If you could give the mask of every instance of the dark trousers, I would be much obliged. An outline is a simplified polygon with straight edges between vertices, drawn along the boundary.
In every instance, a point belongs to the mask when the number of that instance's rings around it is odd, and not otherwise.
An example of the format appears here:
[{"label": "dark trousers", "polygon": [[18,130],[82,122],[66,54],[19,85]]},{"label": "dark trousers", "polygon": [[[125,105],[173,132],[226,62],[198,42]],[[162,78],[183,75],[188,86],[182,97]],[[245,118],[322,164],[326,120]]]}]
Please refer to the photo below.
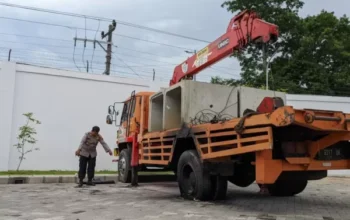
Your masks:
[{"label": "dark trousers", "polygon": [[92,158],[91,157],[91,156],[88,157],[80,156],[79,165],[79,179],[82,180],[84,179],[86,174],[86,170],[87,170],[88,178],[88,180],[92,180],[94,177],[96,161],[96,157]]}]

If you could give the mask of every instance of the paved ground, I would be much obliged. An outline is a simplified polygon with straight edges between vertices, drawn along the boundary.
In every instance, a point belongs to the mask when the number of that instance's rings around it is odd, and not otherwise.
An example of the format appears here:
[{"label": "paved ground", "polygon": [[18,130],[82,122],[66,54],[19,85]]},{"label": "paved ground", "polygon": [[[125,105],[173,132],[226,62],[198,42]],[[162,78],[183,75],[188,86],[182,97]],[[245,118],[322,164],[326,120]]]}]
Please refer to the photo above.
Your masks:
[{"label": "paved ground", "polygon": [[15,219],[58,220],[70,219],[88,220],[92,219],[113,220],[164,219],[168,220],[175,219],[204,219],[251,220],[261,219],[268,220],[288,220],[292,219],[319,220],[329,220],[333,219],[350,220],[350,178],[328,178],[323,180],[311,182],[303,193],[297,196],[288,198],[278,198],[257,194],[258,188],[255,184],[247,188],[238,188],[230,184],[228,201],[214,203],[208,202],[184,201],[179,196],[177,185],[173,182],[143,183],[141,187],[135,189],[129,188],[120,183],[115,185],[99,185],[92,187],[85,187],[81,189],[74,188],[75,184],[50,184],[0,185],[0,219],[9,220]]}]

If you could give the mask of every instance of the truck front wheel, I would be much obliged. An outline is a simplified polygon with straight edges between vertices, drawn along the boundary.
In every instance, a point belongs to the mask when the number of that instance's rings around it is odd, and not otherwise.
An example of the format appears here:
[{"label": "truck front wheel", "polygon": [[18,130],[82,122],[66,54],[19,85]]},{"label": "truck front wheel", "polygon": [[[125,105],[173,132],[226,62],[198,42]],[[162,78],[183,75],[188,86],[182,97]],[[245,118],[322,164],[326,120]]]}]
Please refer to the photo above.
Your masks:
[{"label": "truck front wheel", "polygon": [[293,196],[302,192],[306,187],[308,182],[307,179],[287,180],[279,180],[279,179],[273,184],[271,184],[267,185],[268,190],[271,196]]},{"label": "truck front wheel", "polygon": [[212,192],[211,179],[208,173],[204,172],[203,167],[196,150],[188,150],[183,152],[180,157],[177,166],[177,178],[181,195],[183,197],[186,199],[208,200],[212,198]]},{"label": "truck front wheel", "polygon": [[121,182],[126,183],[130,183],[131,181],[131,171],[130,167],[131,155],[131,150],[129,149],[123,149],[120,153],[118,163],[118,180]]}]

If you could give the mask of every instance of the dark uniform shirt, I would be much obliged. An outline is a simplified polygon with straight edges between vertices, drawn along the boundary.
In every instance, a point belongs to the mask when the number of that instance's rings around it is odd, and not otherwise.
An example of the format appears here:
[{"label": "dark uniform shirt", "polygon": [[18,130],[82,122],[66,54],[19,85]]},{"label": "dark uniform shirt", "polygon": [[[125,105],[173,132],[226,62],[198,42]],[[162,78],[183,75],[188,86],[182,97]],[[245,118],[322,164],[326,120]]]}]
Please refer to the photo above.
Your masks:
[{"label": "dark uniform shirt", "polygon": [[81,141],[81,143],[79,147],[81,156],[87,157],[91,156],[91,158],[93,158],[97,156],[97,153],[96,148],[99,142],[103,147],[106,152],[107,152],[111,151],[108,145],[107,144],[100,135],[94,136],[89,132],[86,132]]}]

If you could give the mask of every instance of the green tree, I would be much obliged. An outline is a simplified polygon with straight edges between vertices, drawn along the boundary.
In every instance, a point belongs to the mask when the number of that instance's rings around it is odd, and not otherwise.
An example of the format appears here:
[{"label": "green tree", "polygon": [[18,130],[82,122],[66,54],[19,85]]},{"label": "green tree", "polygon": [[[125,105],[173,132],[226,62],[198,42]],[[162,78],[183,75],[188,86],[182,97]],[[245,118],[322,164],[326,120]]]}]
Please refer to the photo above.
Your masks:
[{"label": "green tree", "polygon": [[[20,154],[19,159],[20,160],[17,168],[17,172],[19,170],[23,160],[25,159],[25,155],[31,152],[33,152],[33,150],[39,150],[39,148],[34,148],[34,144],[38,141],[33,137],[36,133],[36,132],[35,128],[30,125],[33,124],[40,124],[41,122],[37,120],[33,117],[33,113],[24,113],[26,114],[22,114],[26,117],[26,121],[25,125],[21,126],[19,129],[19,133],[17,138],[18,142],[18,143],[14,145],[17,149]],[[31,144],[33,146],[29,149],[24,148],[27,144]]]},{"label": "green tree", "polygon": [[[242,82],[241,80],[229,79],[224,79],[218,76],[216,76],[211,78],[211,83],[216,84],[218,84],[230,86],[239,86],[254,87],[252,86],[248,84],[242,84]],[[256,88],[265,90],[266,89],[266,85],[262,85],[258,87],[255,87]],[[277,88],[276,91],[282,92],[286,92],[286,89],[281,88]]]},{"label": "green tree", "polygon": [[[240,0],[225,1],[222,6],[235,13],[245,9],[252,9],[258,12],[263,19],[279,26],[280,36],[278,41],[273,45],[269,45],[267,49],[267,55],[270,56],[277,51],[275,58],[271,61],[270,66],[269,79],[270,89],[280,90],[282,89],[290,93],[308,93],[328,95],[350,95],[349,64],[349,49],[350,41],[347,40],[350,33],[349,19],[345,16],[338,18],[332,13],[322,11],[319,15],[302,18],[298,16],[298,12],[303,6],[303,1],[297,0],[266,0],[266,1],[254,0],[248,1]],[[235,54],[239,61],[242,68],[240,83],[246,85],[253,87],[261,87],[265,85],[265,75],[263,69],[263,55],[261,49],[251,44],[244,53]],[[213,83],[225,84],[226,80],[220,79],[222,81],[214,80]]]},{"label": "green tree", "polygon": [[240,80],[232,79],[224,79],[218,76],[214,77],[211,78],[211,83],[216,84],[218,84],[230,86],[234,86],[241,85],[241,81]]},{"label": "green tree", "polygon": [[278,57],[272,64],[272,68],[273,76],[277,77],[276,81],[282,85],[287,86],[289,92],[294,93],[310,93],[326,95],[335,95],[350,96],[350,43],[349,39],[350,31],[350,24],[349,19],[345,16],[338,18],[332,13],[324,11],[315,16],[311,16],[307,17],[301,21],[300,32],[301,37],[298,40],[296,48],[291,53],[291,58]]}]

